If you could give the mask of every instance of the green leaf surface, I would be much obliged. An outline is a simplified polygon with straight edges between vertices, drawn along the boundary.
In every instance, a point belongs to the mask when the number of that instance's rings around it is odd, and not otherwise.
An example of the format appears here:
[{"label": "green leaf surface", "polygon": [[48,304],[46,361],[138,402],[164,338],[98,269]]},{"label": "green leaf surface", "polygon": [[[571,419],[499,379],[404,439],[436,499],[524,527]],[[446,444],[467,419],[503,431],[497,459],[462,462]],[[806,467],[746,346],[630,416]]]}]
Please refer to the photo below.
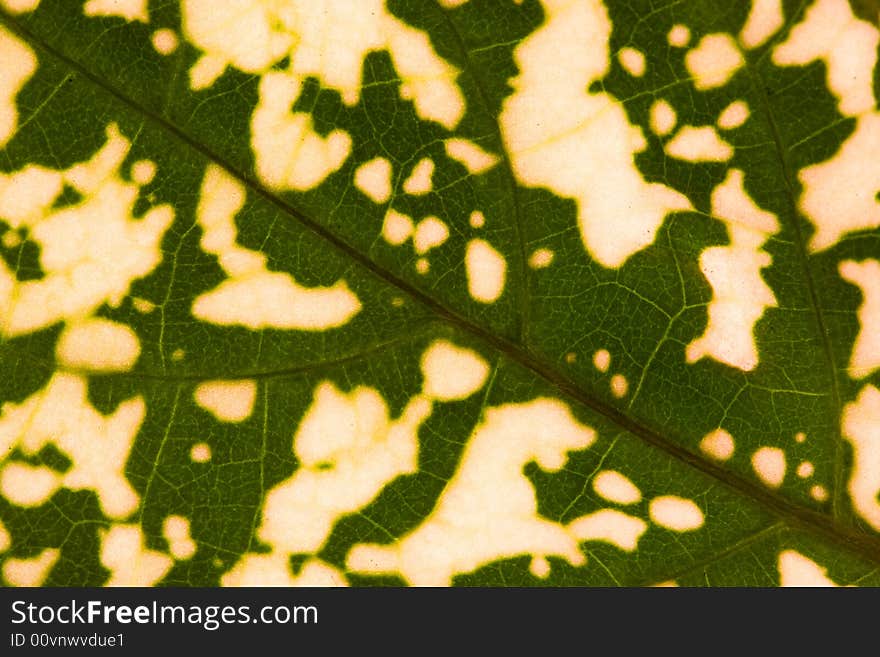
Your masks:
[{"label": "green leaf surface", "polygon": [[660,1],[585,0],[119,1],[0,0],[0,448],[0,571],[6,585],[680,585],[685,586],[880,585],[880,108],[877,3],[840,0]]}]

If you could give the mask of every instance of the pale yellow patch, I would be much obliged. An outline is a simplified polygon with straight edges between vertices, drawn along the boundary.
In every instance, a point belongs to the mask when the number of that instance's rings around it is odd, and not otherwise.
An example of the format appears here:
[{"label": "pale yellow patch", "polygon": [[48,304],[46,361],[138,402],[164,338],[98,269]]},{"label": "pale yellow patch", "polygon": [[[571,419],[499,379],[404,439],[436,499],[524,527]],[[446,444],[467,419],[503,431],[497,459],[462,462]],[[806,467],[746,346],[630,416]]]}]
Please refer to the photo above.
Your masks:
[{"label": "pale yellow patch", "polygon": [[358,167],[355,172],[355,186],[372,200],[379,204],[387,202],[391,195],[392,189],[391,185],[392,167],[388,159],[381,157],[377,157]]},{"label": "pale yellow patch", "polygon": [[345,324],[362,309],[359,300],[342,279],[330,287],[307,288],[298,284],[289,273],[269,271],[264,253],[244,248],[236,242],[237,232],[234,219],[245,203],[245,187],[217,165],[209,165],[202,184],[196,218],[203,231],[201,245],[204,250],[218,256],[219,263],[229,278],[214,289],[198,296],[193,303],[192,314],[198,319],[222,325],[240,325],[253,329],[271,328],[309,330],[324,330]]},{"label": "pale yellow patch", "polygon": [[670,588],[679,587],[678,583],[674,580],[669,580],[661,582],[651,585],[652,587],[663,588]]},{"label": "pale yellow patch", "polygon": [[130,370],[139,358],[141,350],[140,343],[137,335],[129,326],[106,319],[93,317],[88,319],[69,323],[61,334],[56,345],[56,359],[62,368],[75,371],[94,372],[118,372]]},{"label": "pale yellow patch", "polygon": [[814,485],[810,490],[811,497],[817,501],[822,502],[826,501],[828,498],[828,491],[824,486],[820,485]]},{"label": "pale yellow patch", "polygon": [[306,587],[310,586],[327,587],[348,587],[344,574],[337,569],[317,559],[309,559],[303,565],[299,575],[294,576],[289,567],[289,555],[272,553],[267,555],[257,554],[248,554],[232,569],[222,576],[221,585],[225,587],[254,586],[267,587]]},{"label": "pale yellow patch", "polygon": [[727,161],[732,157],[734,152],[733,147],[720,137],[713,126],[696,126],[687,125],[682,127],[670,141],[666,144],[665,149],[670,156],[690,162],[702,162],[706,161],[719,162]]},{"label": "pale yellow patch", "polygon": [[423,354],[420,364],[424,377],[423,393],[430,398],[442,401],[451,401],[464,399],[472,395],[484,385],[489,373],[489,366],[484,359],[471,350],[458,347],[446,340],[437,340]]},{"label": "pale yellow patch", "polygon": [[[798,177],[804,188],[798,206],[814,225],[816,230],[809,243],[810,250],[814,252],[826,249],[836,244],[846,233],[880,226],[880,205],[875,198],[880,188],[880,159],[874,156],[880,149],[880,112],[870,112],[859,117],[854,131],[831,158],[821,163],[800,170]],[[848,190],[845,194],[840,193],[842,189]]]},{"label": "pale yellow patch", "polygon": [[197,443],[191,448],[190,455],[191,460],[198,463],[204,463],[210,461],[212,455],[210,446],[206,443]]},{"label": "pale yellow patch", "polygon": [[860,263],[852,260],[843,261],[839,265],[839,272],[843,279],[857,286],[862,294],[862,302],[858,311],[860,329],[853,348],[848,368],[848,375],[854,379],[860,379],[870,375],[880,367],[880,260],[869,259]]},{"label": "pale yellow patch", "polygon": [[0,0],[0,5],[7,11],[13,14],[16,14],[30,12],[34,10],[39,6],[40,0]]},{"label": "pale yellow patch", "polygon": [[873,72],[877,61],[877,48],[880,41],[880,33],[875,26],[856,17],[848,2],[840,0],[816,0],[807,10],[802,21],[792,28],[786,40],[773,49],[772,62],[778,66],[802,66],[818,59],[824,61],[829,90],[838,98],[838,106],[841,113],[848,116],[854,116],[874,110]]},{"label": "pale yellow patch", "polygon": [[616,374],[612,376],[610,384],[612,394],[617,398],[622,398],[628,393],[628,382],[625,376],[621,374]]},{"label": "pale yellow patch", "polygon": [[160,54],[165,55],[170,55],[177,49],[179,42],[177,35],[173,30],[167,28],[163,28],[156,31],[152,34],[151,41],[155,50]]},{"label": "pale yellow patch", "polygon": [[469,218],[469,222],[472,228],[477,229],[482,228],[485,224],[485,217],[482,212],[474,210],[471,214]]},{"label": "pale yellow patch", "polygon": [[420,275],[424,275],[428,273],[430,269],[430,265],[429,261],[425,258],[418,258],[415,264],[415,269]]},{"label": "pale yellow patch", "polygon": [[139,160],[133,164],[131,171],[131,177],[134,182],[141,186],[149,184],[154,178],[156,171],[156,164],[149,160]]},{"label": "pale yellow patch", "polygon": [[253,411],[257,393],[256,380],[218,380],[200,383],[195,389],[194,398],[197,404],[210,413],[220,421],[234,423],[241,422],[250,417]]},{"label": "pale yellow patch", "polygon": [[778,568],[781,587],[834,587],[839,586],[827,576],[827,569],[794,550],[782,550],[778,558]]},{"label": "pale yellow patch", "polygon": [[766,485],[772,488],[778,488],[783,483],[787,469],[785,452],[781,449],[776,447],[761,447],[753,453],[751,460],[753,469],[761,481]]},{"label": "pale yellow patch", "polygon": [[138,297],[132,297],[132,304],[135,309],[139,312],[143,314],[148,314],[155,310],[156,306],[157,305],[148,300]]},{"label": "pale yellow patch", "polygon": [[173,565],[173,560],[166,555],[146,548],[141,526],[133,524],[127,525],[115,524],[108,530],[101,530],[101,547],[100,560],[102,565],[110,571],[110,576],[105,585],[109,587],[128,586],[138,587],[153,586],[166,575]]},{"label": "pale yellow patch", "polygon": [[796,472],[798,477],[803,478],[808,478],[813,475],[815,470],[814,466],[811,462],[805,461],[798,465]]},{"label": "pale yellow patch", "polygon": [[8,462],[0,473],[0,491],[4,497],[17,506],[32,507],[39,506],[48,501],[61,486],[63,478],[61,474],[45,466],[32,466],[26,463],[18,462]]},{"label": "pale yellow patch", "polygon": [[428,193],[433,189],[432,178],[435,167],[434,161],[429,158],[423,158],[416,164],[408,178],[404,181],[403,186],[404,191],[408,194],[415,195],[420,195]]},{"label": "pale yellow patch", "polygon": [[653,102],[650,109],[650,124],[652,132],[660,136],[664,136],[670,133],[674,128],[677,122],[677,116],[675,110],[666,100],[660,99]]},{"label": "pale yellow patch", "polygon": [[0,417],[0,454],[4,454],[17,445],[28,455],[37,454],[45,445],[52,444],[71,459],[73,465],[63,476],[63,486],[75,490],[88,489],[96,492],[102,511],[111,518],[122,518],[131,513],[138,505],[138,496],[125,477],[125,465],[146,411],[143,398],[139,396],[123,401],[111,415],[105,416],[96,411],[88,401],[86,381],[83,377],[57,372],[44,389],[36,392],[20,404],[8,402],[3,405]]},{"label": "pale yellow patch", "polygon": [[43,584],[60,556],[60,550],[55,548],[47,548],[35,557],[28,559],[8,558],[3,565],[3,576],[8,585],[20,587],[36,587]]},{"label": "pale yellow patch", "polygon": [[[640,126],[630,124],[622,103],[605,92],[590,93],[591,83],[604,77],[610,68],[609,39],[612,26],[602,0],[544,0],[545,23],[517,46],[513,54],[520,74],[509,82],[515,91],[504,100],[499,121],[515,177],[524,185],[548,188],[557,195],[576,200],[577,219],[582,241],[589,255],[604,267],[619,267],[633,254],[652,244],[666,214],[692,208],[686,196],[662,184],[645,182],[633,159],[648,146]],[[602,185],[588,184],[592,180],[602,180]]]},{"label": "pale yellow patch", "polygon": [[795,441],[798,443],[802,443],[806,441],[806,434],[802,432],[798,432],[795,436]]},{"label": "pale yellow patch", "polygon": [[8,531],[0,520],[0,553],[2,553],[9,549],[12,543],[11,537]]},{"label": "pale yellow patch", "polygon": [[668,42],[671,46],[681,48],[685,47],[689,44],[691,37],[690,29],[686,26],[681,24],[675,24],[670,30],[667,36]]},{"label": "pale yellow patch", "polygon": [[177,560],[186,560],[191,558],[197,551],[197,545],[190,535],[190,522],[184,517],[176,515],[171,515],[164,519],[162,533],[169,545],[169,550],[172,556]]},{"label": "pale yellow patch", "polygon": [[618,59],[622,67],[631,75],[635,77],[640,77],[644,75],[646,68],[646,62],[644,54],[640,51],[633,48],[627,47],[620,50],[618,54]]},{"label": "pale yellow patch", "polygon": [[725,85],[735,73],[744,63],[743,57],[735,41],[728,33],[717,33],[704,36],[696,47],[690,50],[685,57],[685,64],[688,71],[694,80],[694,86],[699,90],[707,90]]},{"label": "pale yellow patch", "polygon": [[615,509],[603,509],[572,521],[568,526],[567,530],[581,541],[599,541],[608,543],[626,552],[632,552],[637,549],[639,540],[647,529],[647,524],[644,520],[627,514]]},{"label": "pale yellow patch", "polygon": [[[413,585],[447,586],[456,573],[473,571],[484,563],[525,554],[539,560],[551,556],[560,556],[576,567],[587,561],[579,548],[581,534],[619,537],[620,529],[607,520],[589,521],[579,518],[567,527],[538,515],[535,491],[523,471],[526,464],[535,460],[542,469],[556,471],[566,464],[568,451],[588,448],[596,440],[593,430],[577,422],[568,407],[556,400],[538,399],[531,402],[488,408],[467,443],[458,469],[443,491],[432,514],[418,527],[394,543],[387,545],[363,544],[355,546],[347,556],[347,569],[359,572],[396,572]],[[580,521],[576,531],[570,528]]]},{"label": "pale yellow patch", "polygon": [[20,234],[16,231],[12,230],[7,230],[2,237],[2,242],[3,246],[10,249],[18,247],[22,242],[22,238]]},{"label": "pale yellow patch", "polygon": [[593,488],[597,494],[609,501],[626,505],[638,503],[642,498],[641,492],[635,484],[628,478],[619,472],[612,470],[603,470],[594,477],[592,482]]},{"label": "pale yellow patch", "polygon": [[717,123],[718,127],[725,130],[731,130],[739,127],[747,121],[750,115],[750,111],[747,102],[740,100],[733,102],[725,108],[719,116]]},{"label": "pale yellow patch", "polygon": [[465,256],[465,262],[469,293],[472,298],[481,303],[493,303],[500,297],[504,289],[506,277],[507,263],[503,256],[486,241],[481,239],[472,239],[467,244]]},{"label": "pale yellow patch", "polygon": [[553,261],[554,257],[554,253],[551,249],[542,248],[534,251],[529,258],[528,263],[532,269],[540,269],[548,267]]},{"label": "pale yellow patch", "polygon": [[431,216],[420,221],[416,227],[413,237],[413,242],[416,252],[421,255],[426,253],[430,250],[445,243],[449,236],[449,231],[447,225],[441,220],[436,217]]},{"label": "pale yellow patch", "polygon": [[[15,101],[18,94],[37,68],[37,58],[31,49],[4,27],[0,26],[0,147],[4,146],[16,132],[18,119],[18,112]],[[4,6],[8,9],[14,9],[4,2]]]},{"label": "pale yellow patch", "polygon": [[137,21],[148,23],[149,19],[147,4],[147,0],[88,0],[84,6],[84,11],[85,15],[90,17],[101,16],[113,16],[123,18],[127,21]]},{"label": "pale yellow patch", "polygon": [[662,527],[678,532],[695,531],[704,525],[704,515],[700,508],[691,500],[672,495],[667,495],[655,498],[650,502],[649,513],[651,520]]},{"label": "pale yellow patch", "polygon": [[713,190],[711,198],[713,215],[726,224],[730,241],[730,245],[706,248],[700,255],[700,268],[712,287],[713,296],[708,308],[708,324],[703,334],[687,345],[686,361],[692,363],[706,356],[744,371],[752,371],[759,364],[759,354],[753,330],[768,307],[775,307],[777,303],[774,293],[762,278],[761,271],[772,264],[772,257],[761,248],[767,239],[779,230],[777,216],[758,207],[745,190],[743,171],[731,168],[726,179]]},{"label": "pale yellow patch", "polygon": [[782,4],[782,0],[752,0],[752,6],[746,22],[739,36],[740,42],[747,48],[752,49],[761,46],[784,25],[784,16]]},{"label": "pale yellow patch", "polygon": [[723,429],[719,428],[704,436],[700,443],[700,450],[707,455],[716,460],[723,461],[730,459],[733,455],[735,450],[735,442],[733,437],[730,433]]},{"label": "pale yellow patch", "polygon": [[176,348],[171,354],[171,359],[176,362],[181,361],[185,356],[185,350],[180,348]]},{"label": "pale yellow patch", "polygon": [[600,349],[595,352],[593,356],[593,364],[596,369],[601,372],[607,372],[610,366],[611,360],[611,356],[609,351],[605,349]]},{"label": "pale yellow patch", "polygon": [[[13,228],[26,227],[30,238],[40,246],[40,265],[46,275],[40,280],[17,281],[6,265],[0,262],[0,331],[9,337],[31,332],[63,320],[85,318],[105,303],[115,307],[120,304],[134,281],[152,272],[162,259],[161,242],[175,215],[171,205],[155,206],[137,220],[131,215],[140,190],[136,183],[125,181],[118,173],[131,144],[112,123],[106,130],[107,142],[90,160],[61,171],[30,165],[19,171],[0,175],[0,214]],[[73,206],[53,210],[52,203],[62,192],[65,183],[83,195],[83,201]]]},{"label": "pale yellow patch", "polygon": [[462,163],[471,174],[481,174],[488,170],[497,164],[501,160],[498,156],[484,150],[476,144],[466,139],[458,138],[451,138],[444,141],[444,145],[447,155],[451,158]]},{"label": "pale yellow patch", "polygon": [[414,231],[413,220],[408,216],[391,209],[389,209],[384,218],[382,233],[383,238],[389,243],[396,246],[402,244],[411,237]]},{"label": "pale yellow patch", "polygon": [[855,511],[874,529],[880,531],[880,470],[877,466],[880,461],[880,390],[872,385],[866,385],[861,390],[856,400],[846,405],[842,415],[842,437],[850,443],[853,463],[847,488]]}]

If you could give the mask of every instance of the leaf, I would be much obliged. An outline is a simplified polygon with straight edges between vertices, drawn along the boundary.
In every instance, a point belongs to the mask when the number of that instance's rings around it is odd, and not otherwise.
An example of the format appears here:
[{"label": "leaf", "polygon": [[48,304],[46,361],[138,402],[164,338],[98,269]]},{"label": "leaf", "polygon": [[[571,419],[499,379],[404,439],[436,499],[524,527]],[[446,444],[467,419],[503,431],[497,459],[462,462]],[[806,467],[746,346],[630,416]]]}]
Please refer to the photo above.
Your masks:
[{"label": "leaf", "polygon": [[870,2],[772,0],[667,2],[600,0],[479,0],[246,3],[1,0],[0,33],[0,218],[2,225],[0,388],[0,570],[6,585],[398,584],[435,585],[880,585],[880,265],[876,5]]}]

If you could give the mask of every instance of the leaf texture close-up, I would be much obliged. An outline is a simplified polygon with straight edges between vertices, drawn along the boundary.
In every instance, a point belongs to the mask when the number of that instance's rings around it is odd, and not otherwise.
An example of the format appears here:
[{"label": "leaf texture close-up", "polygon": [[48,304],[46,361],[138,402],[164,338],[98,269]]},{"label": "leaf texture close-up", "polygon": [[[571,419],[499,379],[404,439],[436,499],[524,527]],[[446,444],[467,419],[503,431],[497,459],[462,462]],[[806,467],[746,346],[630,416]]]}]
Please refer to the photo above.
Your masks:
[{"label": "leaf texture close-up", "polygon": [[403,586],[879,586],[880,575],[880,6],[865,0],[0,0],[0,573],[5,586]]}]

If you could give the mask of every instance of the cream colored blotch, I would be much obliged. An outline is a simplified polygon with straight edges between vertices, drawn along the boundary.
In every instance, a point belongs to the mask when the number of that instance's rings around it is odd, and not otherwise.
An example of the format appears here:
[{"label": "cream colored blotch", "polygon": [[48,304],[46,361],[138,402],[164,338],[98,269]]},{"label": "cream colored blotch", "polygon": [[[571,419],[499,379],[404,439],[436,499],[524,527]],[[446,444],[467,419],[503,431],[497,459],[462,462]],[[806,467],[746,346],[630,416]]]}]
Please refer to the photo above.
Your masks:
[{"label": "cream colored blotch", "polygon": [[8,558],[3,565],[3,576],[8,585],[20,587],[35,587],[43,584],[60,556],[60,550],[53,548],[46,548],[35,557],[28,559]]},{"label": "cream colored blotch", "polygon": [[649,504],[649,514],[652,521],[657,524],[668,529],[679,532],[695,531],[704,525],[704,516],[700,508],[691,500],[672,495],[656,497]]},{"label": "cream colored blotch", "polygon": [[880,531],[880,470],[877,466],[880,461],[880,391],[872,385],[866,385],[861,390],[856,400],[845,406],[842,417],[842,432],[844,439],[848,441],[852,449],[853,464],[848,483],[848,489],[854,509],[874,529]]},{"label": "cream colored blotch", "polygon": [[724,429],[719,428],[703,437],[700,443],[700,450],[707,455],[716,460],[723,461],[730,459],[733,455],[735,450],[735,442],[732,435]]},{"label": "cream colored blotch", "polygon": [[734,150],[730,145],[720,137],[713,126],[693,126],[687,125],[682,127],[670,141],[666,144],[665,149],[670,156],[690,162],[701,162],[705,161],[722,162],[729,160],[733,156]]},{"label": "cream colored blotch", "polygon": [[602,509],[572,521],[567,527],[568,531],[581,541],[600,541],[608,543],[625,552],[632,552],[637,549],[638,541],[647,529],[647,523],[640,518],[627,514],[615,509]]},{"label": "cream colored blotch", "polygon": [[255,586],[302,587],[344,587],[348,585],[343,572],[317,559],[311,558],[304,563],[298,575],[294,576],[290,569],[289,556],[272,553],[268,555],[256,554],[248,554],[232,569],[222,576],[221,585],[225,587]]},{"label": "cream colored blotch", "polygon": [[[458,469],[445,488],[432,513],[420,526],[394,543],[387,545],[363,544],[355,546],[347,556],[347,569],[359,572],[397,572],[413,585],[447,586],[456,573],[472,571],[485,563],[528,553],[539,562],[534,567],[540,573],[545,572],[541,559],[558,555],[576,566],[586,562],[578,544],[587,535],[603,535],[595,540],[623,539],[623,546],[629,546],[629,528],[614,518],[578,519],[567,527],[538,515],[535,490],[523,471],[525,464],[535,460],[543,470],[557,471],[566,464],[569,451],[588,448],[596,440],[594,431],[576,421],[568,407],[556,400],[537,399],[527,403],[505,405],[487,409],[467,444]],[[577,531],[569,529],[578,522]]]},{"label": "cream colored blotch", "polygon": [[194,398],[197,404],[223,422],[237,423],[245,420],[252,415],[257,393],[256,380],[218,380],[200,383],[195,389]]},{"label": "cream colored blotch", "polygon": [[402,244],[411,237],[414,231],[414,226],[411,218],[390,208],[384,219],[382,233],[384,239],[390,244],[397,246]]},{"label": "cream colored blotch", "polygon": [[796,472],[799,478],[808,478],[813,475],[815,470],[814,466],[811,462],[805,461],[799,464]]},{"label": "cream colored blotch", "polygon": [[[515,49],[514,55],[520,74],[509,82],[515,91],[505,99],[500,116],[501,130],[515,176],[524,185],[549,188],[555,194],[576,200],[578,225],[585,249],[602,267],[619,268],[630,256],[653,243],[656,233],[668,213],[692,208],[688,198],[663,184],[646,182],[634,162],[634,156],[648,146],[640,127],[630,124],[622,104],[609,94],[588,92],[591,82],[603,78],[610,68],[609,39],[612,26],[602,0],[544,0],[545,22]],[[586,184],[588,180],[603,180],[601,185]]]},{"label": "cream colored blotch", "polygon": [[40,0],[0,0],[0,5],[7,11],[13,14],[19,14],[33,11],[39,6]]},{"label": "cream colored blotch", "polygon": [[485,224],[485,217],[483,213],[475,209],[471,214],[469,218],[469,222],[472,228],[477,229],[482,228]]},{"label": "cream colored blotch", "polygon": [[444,145],[447,155],[451,158],[462,163],[471,174],[481,174],[493,167],[500,161],[499,157],[482,149],[476,144],[468,140],[460,138],[452,138],[444,141]]},{"label": "cream colored blotch", "polygon": [[600,349],[595,352],[593,356],[593,364],[596,369],[601,372],[607,372],[610,366],[611,360],[611,356],[609,351],[605,349]]},{"label": "cream colored blotch", "polygon": [[109,587],[124,586],[142,587],[154,585],[166,575],[173,565],[173,560],[165,554],[147,549],[144,544],[143,533],[140,526],[135,524],[125,525],[115,524],[108,530],[102,530],[100,561],[102,565],[110,571],[110,576],[105,585]]},{"label": "cream colored blotch", "polygon": [[423,158],[416,164],[408,178],[404,181],[403,188],[407,194],[416,195],[420,195],[425,194],[431,191],[433,187],[432,182],[432,178],[435,167],[434,161],[429,158]]},{"label": "cream colored blotch", "polygon": [[105,416],[95,410],[88,401],[86,380],[82,377],[64,373],[56,373],[44,389],[36,392],[20,404],[7,402],[3,405],[0,417],[0,453],[7,454],[16,444],[27,454],[35,454],[47,444],[53,444],[73,462],[71,468],[61,476],[63,486],[74,490],[89,489],[96,492],[102,511],[111,518],[124,518],[137,508],[139,498],[125,477],[125,465],[146,411],[143,398],[138,396],[122,402],[111,415]]},{"label": "cream colored blotch", "polygon": [[650,109],[650,122],[651,130],[659,136],[664,136],[670,133],[675,127],[677,120],[677,116],[673,107],[666,101],[662,99],[658,99],[652,105]]},{"label": "cream colored blotch", "polygon": [[386,203],[391,195],[391,186],[392,166],[388,159],[381,157],[377,157],[358,167],[355,172],[355,186],[376,203]]},{"label": "cream colored blotch", "polygon": [[191,558],[197,551],[197,546],[190,535],[190,523],[185,517],[176,515],[170,515],[164,519],[162,533],[169,545],[169,550],[173,557],[178,560],[186,560]]},{"label": "cream colored blotch", "polygon": [[826,501],[828,498],[828,493],[827,489],[823,486],[818,484],[811,487],[810,492],[811,497],[817,501],[822,502]]},{"label": "cream colored blotch", "polygon": [[140,342],[136,334],[129,326],[102,318],[90,318],[69,323],[61,335],[56,345],[56,358],[61,367],[69,370],[91,372],[118,372],[130,370],[136,362],[141,352]]},{"label": "cream colored blotch", "polygon": [[610,384],[612,394],[617,398],[621,398],[627,395],[629,384],[625,376],[621,374],[616,374],[612,376]]},{"label": "cream colored blotch", "polygon": [[814,252],[821,251],[835,245],[847,232],[880,227],[880,205],[875,198],[880,186],[880,160],[874,156],[880,149],[880,113],[870,112],[859,117],[854,131],[833,157],[821,163],[801,169],[798,176],[803,188],[798,206],[814,225],[815,231],[809,243],[810,250]]},{"label": "cream colored blotch", "polygon": [[680,24],[675,24],[670,30],[667,36],[668,42],[671,46],[681,48],[685,47],[689,44],[691,36],[690,30],[687,26]]},{"label": "cream colored blotch", "polygon": [[[46,276],[38,280],[18,281],[5,264],[0,261],[0,330],[9,337],[31,332],[65,319],[87,317],[105,302],[114,308],[121,303],[135,280],[152,272],[162,259],[161,240],[174,218],[173,208],[167,204],[151,208],[140,218],[133,218],[133,210],[140,191],[137,184],[123,179],[119,172],[131,145],[113,123],[106,128],[107,142],[91,159],[60,171],[32,165],[11,174],[0,174],[0,215],[14,228],[27,227],[29,238],[40,246],[40,264]],[[51,206],[66,183],[84,196],[77,205],[56,209]]]},{"label": "cream colored blotch", "polygon": [[307,288],[298,284],[290,274],[268,270],[264,253],[239,246],[234,218],[245,203],[245,187],[217,165],[209,165],[202,184],[197,212],[197,220],[203,231],[201,246],[207,252],[218,256],[219,263],[229,278],[213,289],[198,296],[193,303],[192,314],[198,319],[222,325],[241,325],[253,329],[271,328],[325,331],[345,324],[362,309],[359,300],[342,279],[330,287]]},{"label": "cream colored blotch", "polygon": [[431,216],[426,218],[419,222],[415,229],[413,237],[413,242],[416,252],[421,255],[426,253],[431,249],[441,245],[449,238],[449,231],[445,223],[436,217]]},{"label": "cream colored blotch", "polygon": [[170,55],[177,49],[179,42],[177,35],[173,30],[166,28],[162,28],[154,32],[151,38],[151,41],[156,51],[163,55]]},{"label": "cream colored blotch", "polygon": [[466,246],[465,261],[469,292],[472,298],[481,303],[493,303],[500,297],[503,292],[505,284],[507,264],[503,256],[486,241],[481,239],[471,239]]},{"label": "cream colored blotch", "polygon": [[735,73],[744,63],[743,57],[736,43],[730,35],[725,33],[717,33],[704,36],[696,47],[689,51],[685,57],[685,64],[688,71],[693,78],[695,87],[699,90],[706,90],[725,85]]},{"label": "cream colored blotch", "polygon": [[8,531],[0,520],[0,553],[2,553],[9,549],[11,545],[12,541],[11,537]]},{"label": "cream colored blotch", "polygon": [[783,483],[787,469],[785,453],[782,449],[774,447],[761,447],[753,453],[751,461],[754,471],[764,484],[773,488],[778,488]]},{"label": "cream colored blotch", "polygon": [[802,66],[820,58],[825,64],[828,85],[831,91],[839,100],[838,106],[841,113],[848,116],[854,116],[874,110],[873,73],[877,60],[877,47],[880,42],[880,33],[874,25],[855,17],[847,0],[816,0],[807,10],[802,21],[792,28],[786,40],[773,49],[772,62],[778,66]]},{"label": "cream colored blotch", "polygon": [[726,224],[731,243],[727,246],[706,248],[700,255],[700,268],[712,287],[712,299],[708,308],[708,325],[703,334],[687,345],[686,362],[693,363],[705,356],[745,371],[752,371],[759,364],[759,354],[754,335],[754,328],[768,307],[775,307],[777,303],[774,293],[762,278],[761,271],[772,264],[772,257],[761,248],[766,240],[779,230],[777,216],[758,207],[745,190],[743,171],[731,168],[725,181],[713,190],[711,198],[713,215]]},{"label": "cream colored blotch", "polygon": [[618,54],[618,58],[621,65],[629,74],[635,77],[640,77],[644,75],[646,68],[646,63],[644,54],[640,51],[636,49],[627,47],[620,50]]},{"label": "cream colored blotch", "polygon": [[860,329],[853,348],[847,372],[852,379],[860,379],[870,375],[880,367],[880,261],[869,259],[860,263],[852,260],[843,261],[838,265],[841,277],[859,288],[862,294],[862,303],[858,311]]},{"label": "cream colored blotch", "polygon": [[783,26],[784,18],[782,0],[752,0],[751,10],[739,36],[740,42],[747,48],[752,49],[761,46]]},{"label": "cream colored blotch", "polygon": [[782,550],[778,558],[778,568],[781,587],[834,587],[839,586],[827,576],[827,569],[794,550]]},{"label": "cream colored blotch", "polygon": [[191,448],[190,455],[191,460],[198,463],[204,463],[210,461],[212,455],[210,446],[205,443],[197,443]]},{"label": "cream colored blotch", "polygon": [[733,102],[725,108],[719,116],[717,123],[718,127],[725,130],[731,130],[741,126],[748,120],[750,113],[747,102],[740,100]]},{"label": "cream colored blotch", "polygon": [[0,490],[5,498],[15,505],[27,507],[39,506],[49,500],[62,484],[62,475],[46,466],[32,466],[26,463],[16,462],[8,462],[0,473]]},{"label": "cream colored blotch", "polygon": [[485,360],[470,349],[460,348],[445,340],[437,340],[422,355],[420,365],[424,378],[423,393],[430,398],[442,401],[451,401],[465,399],[484,386],[489,373],[489,365]]},{"label": "cream colored blotch", "polygon": [[551,249],[542,248],[534,251],[529,258],[528,263],[532,269],[540,269],[548,267],[553,261],[554,257],[554,253]]},{"label": "cream colored blotch", "polygon": [[612,470],[603,470],[593,478],[593,487],[597,494],[609,501],[626,505],[638,503],[642,498],[641,493],[637,486],[628,478],[619,472]]},{"label": "cream colored blotch", "polygon": [[141,186],[149,184],[154,178],[156,171],[156,167],[155,163],[149,160],[139,160],[132,165],[131,172],[131,177],[134,182]]},{"label": "cream colored blotch", "polygon": [[18,94],[25,84],[37,69],[37,58],[31,49],[5,28],[0,25],[0,147],[4,146],[17,130],[18,113],[15,101]]},{"label": "cream colored blotch", "polygon": [[123,18],[127,21],[137,21],[148,23],[149,19],[147,7],[147,0],[88,0],[84,6],[84,11],[85,15],[90,17],[101,16],[113,16]]}]

